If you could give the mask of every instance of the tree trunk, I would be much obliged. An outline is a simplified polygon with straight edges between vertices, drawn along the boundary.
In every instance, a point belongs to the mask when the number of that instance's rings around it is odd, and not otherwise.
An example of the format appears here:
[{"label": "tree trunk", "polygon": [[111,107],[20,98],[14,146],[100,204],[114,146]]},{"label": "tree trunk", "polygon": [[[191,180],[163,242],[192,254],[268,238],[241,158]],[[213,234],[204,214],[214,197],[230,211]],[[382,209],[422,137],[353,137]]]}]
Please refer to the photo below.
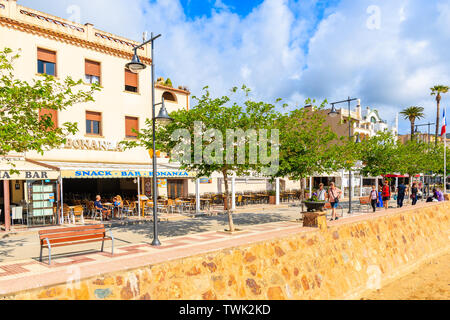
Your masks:
[{"label": "tree trunk", "polygon": [[414,139],[414,127],[415,121],[413,120],[411,120],[411,141],[415,140]]},{"label": "tree trunk", "polygon": [[436,98],[437,104],[437,110],[436,127],[435,144],[436,148],[437,146],[439,133],[440,115],[440,102],[441,98],[439,92]]},{"label": "tree trunk", "polygon": [[235,230],[234,224],[233,222],[232,213],[230,209],[229,196],[229,192],[228,179],[227,170],[224,170],[223,173],[224,180],[225,186],[225,191],[224,208],[226,211],[228,216],[229,226],[229,230],[230,232],[234,232]]},{"label": "tree trunk", "polygon": [[301,201],[305,200],[306,196],[306,178],[301,178],[300,187],[301,185],[301,199],[300,199]]}]

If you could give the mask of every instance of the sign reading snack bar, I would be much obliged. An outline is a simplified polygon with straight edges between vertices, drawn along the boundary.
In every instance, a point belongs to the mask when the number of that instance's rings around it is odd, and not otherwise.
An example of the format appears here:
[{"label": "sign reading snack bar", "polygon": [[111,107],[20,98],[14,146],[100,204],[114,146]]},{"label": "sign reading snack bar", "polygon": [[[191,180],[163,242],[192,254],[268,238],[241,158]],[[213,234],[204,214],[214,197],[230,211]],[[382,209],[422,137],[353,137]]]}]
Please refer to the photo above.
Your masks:
[{"label": "sign reading snack bar", "polygon": [[[76,171],[61,171],[62,178],[124,178],[147,177],[153,177],[153,172],[129,170],[131,171],[105,170],[78,170]],[[163,178],[190,178],[195,177],[195,173],[189,173],[186,171],[158,171],[156,176]]]},{"label": "sign reading snack bar", "polygon": [[125,150],[119,143],[115,142],[99,140],[85,139],[67,139],[66,144],[62,147],[66,149],[85,150],[110,151],[121,152]]},{"label": "sign reading snack bar", "polygon": [[54,180],[59,178],[59,172],[55,171],[19,171],[19,173],[12,173],[9,171],[0,171],[0,180],[45,180],[49,179]]}]

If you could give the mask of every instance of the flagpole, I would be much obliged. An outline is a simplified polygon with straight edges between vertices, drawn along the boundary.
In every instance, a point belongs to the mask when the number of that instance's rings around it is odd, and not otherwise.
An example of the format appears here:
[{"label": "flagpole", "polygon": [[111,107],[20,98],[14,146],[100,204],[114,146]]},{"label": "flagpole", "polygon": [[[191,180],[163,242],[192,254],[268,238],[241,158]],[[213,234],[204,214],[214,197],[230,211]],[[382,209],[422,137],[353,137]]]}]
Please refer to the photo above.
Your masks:
[{"label": "flagpole", "polygon": [[446,121],[446,108],[444,108],[444,124],[445,128],[443,136],[444,142],[444,196],[447,192],[447,182],[446,161],[446,157],[447,143],[446,145],[447,137],[447,133],[446,126],[447,128]]}]

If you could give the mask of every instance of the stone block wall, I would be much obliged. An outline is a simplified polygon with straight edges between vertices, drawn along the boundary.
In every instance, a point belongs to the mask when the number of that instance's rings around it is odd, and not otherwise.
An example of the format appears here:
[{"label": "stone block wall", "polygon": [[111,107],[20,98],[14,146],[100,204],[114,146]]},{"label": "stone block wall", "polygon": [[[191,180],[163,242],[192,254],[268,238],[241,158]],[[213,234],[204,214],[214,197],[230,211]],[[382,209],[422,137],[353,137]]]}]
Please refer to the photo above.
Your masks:
[{"label": "stone block wall", "polygon": [[66,284],[16,294],[8,298],[15,299],[207,299],[347,299],[358,298],[365,290],[374,289],[415,267],[424,260],[449,250],[449,221],[450,203],[443,203],[419,209],[411,208],[398,213],[335,226],[324,231],[314,230],[296,235],[248,245],[168,262],[83,280],[69,288]]}]

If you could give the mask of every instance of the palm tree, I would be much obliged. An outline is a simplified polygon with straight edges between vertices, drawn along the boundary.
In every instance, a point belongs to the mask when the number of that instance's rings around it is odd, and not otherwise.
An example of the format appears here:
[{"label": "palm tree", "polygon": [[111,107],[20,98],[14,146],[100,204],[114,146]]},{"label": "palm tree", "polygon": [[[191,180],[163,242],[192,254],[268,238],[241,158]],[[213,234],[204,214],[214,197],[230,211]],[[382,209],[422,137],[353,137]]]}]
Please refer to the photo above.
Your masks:
[{"label": "palm tree", "polygon": [[441,94],[445,94],[449,91],[449,87],[447,86],[441,85],[437,85],[432,88],[430,88],[432,96],[436,95],[437,109],[436,127],[435,144],[437,147],[438,138],[439,134],[440,114],[440,108]]},{"label": "palm tree", "polygon": [[411,141],[412,141],[414,137],[414,133],[415,121],[418,120],[422,119],[424,116],[424,107],[412,106],[411,107],[404,109],[401,113],[404,117],[404,119],[409,120],[411,123]]}]

